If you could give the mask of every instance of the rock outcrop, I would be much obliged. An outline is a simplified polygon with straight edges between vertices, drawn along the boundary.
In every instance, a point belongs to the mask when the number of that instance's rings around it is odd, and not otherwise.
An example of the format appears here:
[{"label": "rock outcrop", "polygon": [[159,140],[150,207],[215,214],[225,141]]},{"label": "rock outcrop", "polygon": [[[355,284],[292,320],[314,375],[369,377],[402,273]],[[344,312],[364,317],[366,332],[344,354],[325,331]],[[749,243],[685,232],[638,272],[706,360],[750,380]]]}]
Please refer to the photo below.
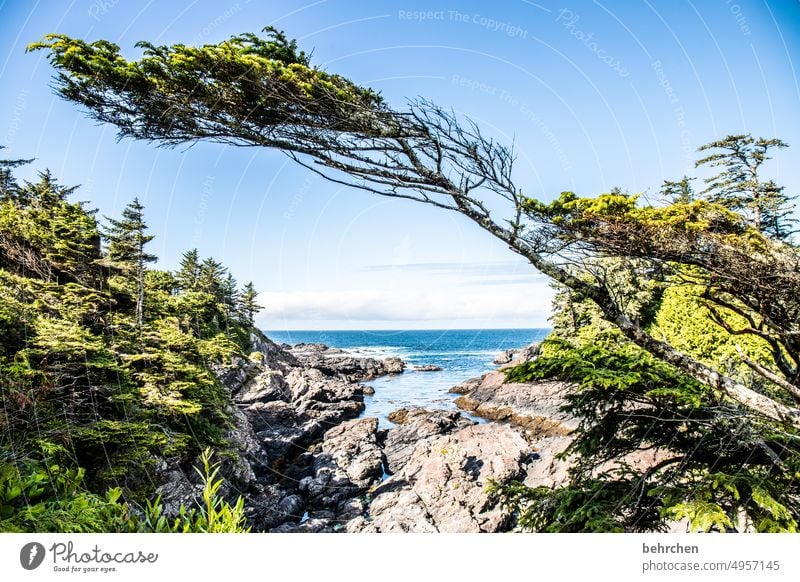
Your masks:
[{"label": "rock outcrop", "polygon": [[[225,484],[221,493],[232,501],[243,494],[248,520],[254,531],[336,531],[338,522],[358,516],[363,510],[363,502],[358,498],[380,481],[384,473],[377,418],[356,419],[364,409],[363,398],[366,387],[360,381],[404,369],[403,362],[396,359],[378,360],[352,357],[322,345],[303,345],[288,349],[277,345],[261,334],[254,334],[251,340],[254,351],[250,358],[237,357],[224,366],[218,366],[213,370],[230,392],[232,425],[225,439],[237,454],[220,458]],[[197,474],[166,459],[156,468],[165,515],[177,515],[181,505],[192,506],[202,486]]]},{"label": "rock outcrop", "polygon": [[405,364],[400,358],[390,357],[381,360],[369,357],[357,357],[341,349],[330,348],[323,344],[298,344],[289,348],[288,352],[307,368],[314,368],[329,376],[335,375],[352,382],[370,380],[381,376],[402,373],[405,369]]},{"label": "rock outcrop", "polygon": [[486,374],[479,379],[471,380],[453,388],[451,392],[461,394],[455,401],[457,406],[475,415],[494,421],[507,421],[541,435],[567,435],[577,426],[577,420],[563,413],[560,409],[565,402],[564,397],[572,388],[571,384],[556,381],[535,383],[507,383],[503,371],[494,371]]},{"label": "rock outcrop", "polygon": [[346,526],[347,532],[490,532],[501,531],[507,526],[510,516],[486,491],[486,486],[492,481],[506,483],[521,476],[523,460],[529,455],[529,446],[518,430],[508,425],[485,424],[467,426],[441,436],[423,439],[417,443],[400,470],[375,489],[363,515],[349,521]]},{"label": "rock outcrop", "polygon": [[534,358],[539,354],[540,348],[540,343],[534,343],[522,348],[505,350],[496,356],[492,363],[498,365],[517,364],[532,360]]},{"label": "rock outcrop", "polygon": [[[565,404],[564,397],[575,387],[568,383],[553,381],[530,383],[507,383],[504,372],[500,369],[470,380],[452,388],[449,392],[460,395],[455,400],[456,405],[472,414],[492,421],[506,423],[521,428],[530,444],[532,453],[524,467],[523,482],[529,486],[544,486],[551,487],[562,485],[568,479],[569,460],[556,457],[572,443],[571,433],[577,428],[578,420],[562,411],[561,407]],[[522,359],[534,357],[535,351],[533,345],[519,353],[514,363],[522,363]]]},{"label": "rock outcrop", "polygon": [[475,423],[462,417],[458,411],[430,410],[420,407],[400,408],[389,415],[387,419],[399,426],[388,431],[384,441],[383,449],[387,468],[390,473],[397,473],[407,462],[419,441],[440,436],[471,425]]},{"label": "rock outcrop", "polygon": [[[257,350],[249,359],[238,358],[215,372],[230,390],[234,405],[230,411],[232,426],[226,439],[239,456],[224,461],[223,472],[226,482],[221,493],[232,500],[244,494],[248,519],[254,531],[293,532],[505,532],[513,527],[513,517],[487,491],[487,485],[519,480],[530,486],[559,486],[567,481],[570,460],[557,458],[570,444],[578,421],[561,410],[573,386],[565,382],[507,383],[502,368],[451,388],[457,406],[489,422],[480,424],[453,410],[432,410],[416,407],[401,408],[388,415],[394,427],[380,430],[377,418],[358,418],[364,408],[364,395],[375,391],[359,382],[378,376],[404,372],[405,364],[397,358],[362,358],[319,344],[303,344],[286,349],[261,336],[253,339]],[[161,489],[166,515],[176,515],[181,504],[190,506],[202,487],[197,476],[165,461],[156,469],[164,484]],[[663,458],[661,451],[649,451],[627,457],[624,462],[643,469]],[[536,356],[535,345],[500,358],[516,364]],[[433,370],[435,366],[420,366],[414,371]]]},{"label": "rock outcrop", "polygon": [[425,365],[413,366],[413,371],[418,372],[435,372],[442,371],[442,368],[439,366],[427,364]]}]

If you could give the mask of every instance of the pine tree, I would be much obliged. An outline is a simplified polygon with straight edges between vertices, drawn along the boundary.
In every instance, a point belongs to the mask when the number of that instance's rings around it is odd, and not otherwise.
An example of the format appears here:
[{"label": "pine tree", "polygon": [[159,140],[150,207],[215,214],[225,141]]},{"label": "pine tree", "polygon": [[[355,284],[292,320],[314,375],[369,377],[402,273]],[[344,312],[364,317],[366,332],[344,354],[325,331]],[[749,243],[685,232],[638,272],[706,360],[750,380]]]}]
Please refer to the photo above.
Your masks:
[{"label": "pine tree", "polygon": [[136,287],[136,318],[137,326],[141,329],[143,321],[144,292],[147,264],[155,261],[157,257],[145,251],[145,247],[155,236],[146,234],[147,227],[143,215],[144,206],[139,202],[137,197],[124,209],[120,220],[108,219],[109,225],[104,234],[108,242],[108,256],[112,266],[134,279]]},{"label": "pine tree", "polygon": [[244,288],[239,299],[239,308],[245,318],[245,320],[250,326],[254,325],[254,315],[264,308],[257,303],[258,293],[252,282],[248,282],[244,287]]},{"label": "pine tree", "polygon": [[223,282],[227,275],[227,270],[221,263],[210,257],[203,260],[199,267],[198,290],[208,293],[213,296],[218,303],[223,303],[224,299],[223,294]]},{"label": "pine tree", "polygon": [[60,185],[48,169],[38,173],[39,181],[32,183],[26,182],[20,193],[20,201],[24,206],[33,205],[43,208],[51,208],[61,203],[66,202],[68,198],[77,188],[77,186],[67,187]]},{"label": "pine tree", "polygon": [[230,328],[231,320],[235,318],[239,297],[239,291],[237,287],[237,282],[233,275],[228,273],[227,277],[223,279],[221,287],[222,303],[224,307],[225,325],[226,329]]},{"label": "pine tree", "polygon": [[[29,163],[33,161],[32,159],[22,159],[12,160],[0,159],[0,201],[11,199],[15,199],[16,195],[19,191],[19,187],[13,175],[13,169]],[[5,146],[0,146],[0,150],[5,149]]]},{"label": "pine tree", "polygon": [[772,179],[765,183],[763,188],[764,196],[764,201],[761,218],[762,224],[762,231],[774,238],[781,240],[786,240],[796,231],[792,226],[798,222],[793,216],[795,205],[789,202],[789,197],[784,194],[784,187],[776,184]]},{"label": "pine tree", "polygon": [[183,291],[195,290],[199,282],[200,272],[200,262],[198,252],[196,248],[184,252],[180,265],[180,269],[176,274],[176,278],[179,286]]},{"label": "pine tree", "polygon": [[750,134],[730,135],[723,139],[701,146],[698,151],[712,150],[716,152],[697,161],[696,166],[708,166],[721,169],[720,173],[705,180],[708,187],[701,193],[708,195],[711,201],[722,205],[734,211],[746,213],[754,228],[759,231],[785,238],[789,234],[785,220],[791,209],[789,197],[771,181],[762,182],[758,173],[762,164],[770,159],[767,154],[771,148],[787,148],[787,144],[779,139],[753,138]]},{"label": "pine tree", "polygon": [[692,178],[684,175],[680,181],[674,181],[664,180],[661,189],[661,195],[673,204],[687,204],[695,201],[695,193],[691,184]]}]

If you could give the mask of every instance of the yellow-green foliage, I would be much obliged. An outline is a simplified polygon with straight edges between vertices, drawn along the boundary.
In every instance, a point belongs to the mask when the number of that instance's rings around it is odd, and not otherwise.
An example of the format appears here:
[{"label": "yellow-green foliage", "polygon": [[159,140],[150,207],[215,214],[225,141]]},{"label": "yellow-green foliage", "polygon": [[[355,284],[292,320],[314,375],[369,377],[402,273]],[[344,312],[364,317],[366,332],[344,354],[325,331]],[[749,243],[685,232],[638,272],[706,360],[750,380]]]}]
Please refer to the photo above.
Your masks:
[{"label": "yellow-green foliage", "polygon": [[[712,320],[707,307],[701,298],[703,288],[695,285],[670,286],[664,293],[649,332],[655,337],[670,344],[680,351],[738,378],[748,383],[758,382],[760,377],[755,374],[742,361],[736,350],[737,344],[749,358],[768,368],[774,366],[774,361],[770,353],[768,344],[763,340],[755,336],[747,334],[733,336]],[[719,309],[730,327],[740,329],[748,326],[744,318],[728,310]]]},{"label": "yellow-green foliage", "polygon": [[[144,53],[140,60],[125,60],[116,44],[105,41],[89,43],[60,34],[48,34],[39,42],[29,45],[28,50],[45,50],[51,63],[63,73],[59,79],[62,93],[110,111],[117,108],[120,99],[107,99],[113,93],[123,94],[134,107],[125,107],[114,116],[128,126],[123,132],[134,134],[165,131],[176,136],[193,127],[198,127],[198,117],[208,113],[210,124],[219,123],[229,115],[225,110],[241,116],[242,122],[273,126],[315,123],[321,118],[328,116],[335,120],[357,116],[381,106],[383,101],[374,91],[360,87],[339,75],[331,74],[310,65],[307,55],[298,51],[295,43],[273,28],[266,28],[263,38],[253,34],[242,34],[221,42],[197,47],[182,45],[156,46],[146,42],[137,43]],[[137,116],[164,120],[164,124],[135,122]],[[182,105],[191,101],[204,103],[184,110]],[[165,109],[172,112],[168,119],[162,115]],[[296,102],[296,107],[285,107],[286,102]]]},{"label": "yellow-green foliage", "polygon": [[[16,186],[12,179],[0,194],[0,386],[2,401],[0,418],[0,531],[136,531],[138,524],[131,522],[126,501],[142,503],[151,498],[158,484],[152,474],[161,458],[185,463],[209,443],[226,450],[223,436],[229,428],[230,396],[212,370],[212,366],[231,361],[233,355],[246,353],[252,322],[237,308],[235,280],[217,263],[211,277],[207,277],[208,291],[180,289],[172,273],[157,270],[145,276],[145,309],[141,324],[135,314],[137,287],[101,249],[94,214],[65,200],[71,190],[59,187],[48,173],[38,183]],[[211,524],[232,517],[232,507],[217,505],[222,518],[211,515]]]}]

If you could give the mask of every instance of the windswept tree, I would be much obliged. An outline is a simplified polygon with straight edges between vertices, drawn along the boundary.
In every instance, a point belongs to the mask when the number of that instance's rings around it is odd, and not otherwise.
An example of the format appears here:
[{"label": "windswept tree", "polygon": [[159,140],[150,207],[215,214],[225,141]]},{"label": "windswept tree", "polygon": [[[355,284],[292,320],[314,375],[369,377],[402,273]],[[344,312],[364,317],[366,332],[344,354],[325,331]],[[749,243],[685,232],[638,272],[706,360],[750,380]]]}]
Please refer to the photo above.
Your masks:
[{"label": "windswept tree", "polygon": [[[105,41],[89,43],[63,35],[49,35],[28,49],[45,50],[57,71],[56,84],[62,97],[84,106],[95,119],[117,125],[121,137],[132,137],[171,146],[205,140],[235,145],[278,148],[302,165],[332,181],[379,195],[413,200],[464,215],[527,259],[536,269],[598,305],[604,315],[631,341],[763,416],[800,427],[800,416],[792,398],[800,392],[800,283],[797,273],[800,258],[793,248],[762,237],[747,235],[750,222],[718,205],[701,201],[664,209],[638,207],[634,196],[613,194],[585,200],[570,193],[547,205],[525,195],[513,180],[514,151],[484,135],[478,126],[426,100],[413,100],[405,111],[392,110],[376,92],[312,66],[307,56],[280,32],[267,28],[264,38],[249,33],[203,47],[138,44],[145,52],[139,61],[127,61],[116,44]],[[592,259],[599,255],[629,256],[650,262],[654,271],[671,270],[675,264],[693,266],[698,283],[707,285],[709,300],[746,314],[753,320],[738,332],[756,334],[771,343],[780,367],[780,376],[771,377],[791,398],[769,396],[755,391],[648,334],[634,314],[628,313]],[[757,170],[770,146],[784,147],[778,140],[741,141],[737,138],[707,146],[734,149],[741,165],[722,154],[710,156],[700,163],[722,164],[728,173],[709,189],[738,188],[740,169]],[[759,191],[761,181],[751,175],[744,187]]]},{"label": "windswept tree", "polygon": [[156,256],[146,252],[145,247],[155,236],[146,234],[147,226],[144,217],[144,207],[139,201],[137,197],[123,210],[121,220],[107,218],[108,224],[105,233],[105,237],[108,243],[108,258],[112,267],[118,270],[125,276],[131,279],[135,290],[135,316],[137,327],[141,330],[144,315],[145,277],[147,269],[147,264],[157,260]]},{"label": "windswept tree", "polygon": [[[780,475],[786,485],[781,494],[790,500],[771,511],[797,514],[798,435],[800,415],[800,254],[767,225],[765,215],[784,212],[782,192],[757,174],[770,147],[784,147],[783,142],[736,135],[703,148],[714,152],[698,163],[723,169],[705,190],[714,200],[691,199],[688,181],[668,187],[676,202],[662,207],[643,206],[636,196],[617,191],[586,199],[567,191],[548,204],[524,194],[513,178],[514,151],[484,134],[478,125],[424,99],[412,100],[404,110],[393,110],[376,92],[317,68],[282,34],[270,28],[264,38],[248,34],[203,47],[138,45],[145,50],[141,60],[125,60],[116,45],[105,41],[90,43],[54,34],[29,48],[46,51],[58,74],[55,81],[62,97],[84,106],[92,118],[117,125],[120,135],[171,146],[205,140],[233,145],[275,148],[324,178],[378,195],[415,201],[466,216],[568,291],[571,305],[590,303],[604,321],[660,367],[649,376],[650,361],[617,362],[624,383],[610,383],[584,366],[587,400],[575,404],[590,419],[589,432],[604,420],[592,412],[612,407],[619,422],[646,397],[659,415],[641,419],[630,429],[646,440],[647,433],[636,433],[666,417],[680,436],[680,418],[696,413],[699,444],[704,430],[716,430],[715,437],[739,438],[723,427],[747,426],[747,442],[759,451],[752,474]],[[680,349],[652,331],[649,301],[638,300],[651,292],[656,297],[677,286],[696,290],[695,298],[728,335],[761,341],[771,356],[767,366],[742,352],[741,361],[763,380],[759,385],[747,383],[724,367]],[[735,449],[695,449],[678,447],[675,472],[667,478],[680,480],[701,471],[704,492],[720,489],[713,470],[716,458]],[[618,484],[629,492],[634,484],[640,489],[626,497],[641,513],[641,523],[654,524],[657,505],[642,506],[643,490],[664,468],[658,466]],[[663,490],[673,507],[680,507],[687,489]],[[605,354],[596,352],[574,356],[573,362],[609,361]],[[750,491],[767,507],[773,497]],[[602,453],[608,460],[623,452],[612,448]],[[581,490],[588,500],[594,495],[591,484]],[[791,528],[793,521],[781,518],[779,527]],[[555,363],[550,373],[565,374]]]},{"label": "windswept tree", "polygon": [[719,168],[719,172],[705,180],[707,186],[702,192],[713,202],[735,211],[745,211],[755,230],[767,232],[779,238],[786,238],[789,233],[787,220],[791,210],[790,201],[783,188],[770,180],[764,181],[759,174],[762,164],[770,159],[769,154],[771,149],[781,149],[789,146],[780,139],[753,138],[749,133],[728,136],[700,147],[700,151],[710,153],[696,162],[697,167],[704,166]]}]

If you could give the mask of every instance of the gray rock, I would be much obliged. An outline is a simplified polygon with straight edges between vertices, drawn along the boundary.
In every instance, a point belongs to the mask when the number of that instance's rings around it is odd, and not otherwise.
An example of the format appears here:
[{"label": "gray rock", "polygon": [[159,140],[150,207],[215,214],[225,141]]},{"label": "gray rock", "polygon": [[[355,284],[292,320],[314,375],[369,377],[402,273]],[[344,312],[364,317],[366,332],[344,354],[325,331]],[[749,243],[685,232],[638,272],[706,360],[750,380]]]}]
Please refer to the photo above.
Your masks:
[{"label": "gray rock", "polygon": [[239,391],[234,393],[237,402],[242,403],[249,403],[262,401],[279,400],[286,400],[290,397],[289,388],[282,372],[271,370],[267,370],[258,375],[250,382],[242,386]]},{"label": "gray rock", "polygon": [[416,366],[412,369],[416,372],[433,372],[442,371],[442,368],[440,366],[432,365],[419,365],[421,366]]},{"label": "gray rock", "polygon": [[384,442],[384,452],[387,468],[390,473],[395,473],[403,467],[410,457],[419,441],[433,437],[437,437],[476,423],[462,417],[458,411],[430,410],[423,408],[412,407],[399,409],[389,414],[388,419],[398,425],[387,432]]},{"label": "gray rock", "polygon": [[539,343],[532,343],[516,352],[510,364],[513,365],[518,365],[533,360],[540,354],[541,344]]},{"label": "gray rock", "polygon": [[449,389],[448,393],[462,394],[466,394],[478,387],[486,376],[486,373],[480,377],[469,379]]},{"label": "gray rock", "polygon": [[383,474],[383,454],[378,444],[378,421],[374,418],[364,418],[345,422],[327,431],[323,440],[321,453],[316,456],[314,462],[314,476],[301,480],[300,489],[306,492],[312,507],[335,509],[341,504],[362,493],[379,482]]},{"label": "gray rock", "polygon": [[317,369],[326,376],[336,376],[351,382],[363,381],[372,379],[389,374],[401,373],[405,367],[405,363],[398,358],[388,358],[382,361],[374,358],[364,357],[356,357],[341,350],[329,348],[323,344],[297,344],[290,349],[293,356],[306,367]]},{"label": "gray rock", "polygon": [[553,381],[534,383],[516,383],[506,382],[503,371],[494,371],[484,375],[478,384],[474,382],[466,386],[462,396],[454,400],[457,406],[478,416],[497,421],[507,421],[527,429],[534,434],[549,435],[563,435],[568,434],[577,427],[577,421],[559,409],[565,404],[564,397],[575,387],[568,383]]},{"label": "gray rock", "polygon": [[529,454],[529,446],[517,430],[507,425],[485,424],[466,427],[447,435],[421,441],[401,470],[376,488],[364,514],[347,523],[347,532],[494,532],[507,528],[510,516],[485,490],[490,480],[506,483],[521,476],[521,463]]},{"label": "gray rock", "polygon": [[405,369],[405,364],[400,358],[394,357],[390,357],[383,360],[383,366],[386,374],[398,374],[402,373]]},{"label": "gray rock", "polygon": [[366,488],[379,481],[383,473],[382,462],[382,453],[377,441],[378,420],[374,418],[364,418],[345,422],[326,432],[322,447],[323,452],[331,456],[337,467],[345,473],[351,482],[361,488]]},{"label": "gray rock", "polygon": [[512,361],[517,350],[512,349],[503,351],[494,358],[493,363],[497,365],[501,365],[506,364]]}]

